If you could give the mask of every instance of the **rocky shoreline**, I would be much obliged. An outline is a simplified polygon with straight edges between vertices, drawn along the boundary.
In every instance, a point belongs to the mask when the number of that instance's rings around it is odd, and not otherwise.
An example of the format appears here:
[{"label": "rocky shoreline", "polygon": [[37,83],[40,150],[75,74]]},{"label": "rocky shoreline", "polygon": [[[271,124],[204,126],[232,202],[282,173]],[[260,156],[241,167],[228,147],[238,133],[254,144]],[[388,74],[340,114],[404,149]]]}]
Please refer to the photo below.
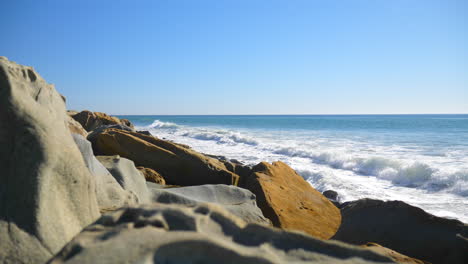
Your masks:
[{"label": "rocky shoreline", "polygon": [[418,208],[399,201],[383,201],[366,199],[340,204],[336,200],[336,192],[320,193],[291,168],[281,161],[270,163],[262,162],[252,167],[246,166],[237,161],[200,153],[185,145],[161,139],[145,131],[137,131],[129,120],[113,117],[103,113],[86,111],[66,111],[65,99],[31,67],[19,65],[4,57],[0,57],[0,187],[0,263],[406,263],[461,264],[468,263],[468,226],[460,221],[436,217]]}]

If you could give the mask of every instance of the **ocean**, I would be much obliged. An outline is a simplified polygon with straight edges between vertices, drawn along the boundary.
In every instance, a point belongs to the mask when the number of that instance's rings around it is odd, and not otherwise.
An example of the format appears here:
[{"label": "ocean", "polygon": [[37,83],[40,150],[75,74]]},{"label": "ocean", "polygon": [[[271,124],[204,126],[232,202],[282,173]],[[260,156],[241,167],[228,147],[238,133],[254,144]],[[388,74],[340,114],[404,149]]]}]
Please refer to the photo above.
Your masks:
[{"label": "ocean", "polygon": [[288,164],[300,174],[318,191],[337,190],[341,202],[364,198],[372,198],[386,200],[400,200],[419,207],[437,216],[455,218],[468,223],[468,115],[283,115],[173,116],[147,116],[118,116],[131,120],[139,130],[148,130],[155,136],[188,145],[199,152],[227,157],[251,165],[264,161],[270,162],[279,160]]}]

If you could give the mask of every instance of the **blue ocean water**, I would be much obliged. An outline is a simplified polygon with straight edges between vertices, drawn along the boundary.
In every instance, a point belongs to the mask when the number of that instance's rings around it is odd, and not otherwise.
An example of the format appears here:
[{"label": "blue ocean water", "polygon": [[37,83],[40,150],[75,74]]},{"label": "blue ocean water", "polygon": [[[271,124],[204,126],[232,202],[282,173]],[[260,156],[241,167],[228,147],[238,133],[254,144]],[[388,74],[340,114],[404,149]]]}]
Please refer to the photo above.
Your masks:
[{"label": "blue ocean water", "polygon": [[258,116],[119,116],[131,120],[139,129],[148,130],[155,136],[190,145],[193,149],[205,153],[220,155],[239,160],[247,164],[255,164],[261,161],[283,160],[296,170],[317,189],[321,191],[332,189],[338,192],[342,201],[352,200],[366,197],[388,200],[401,200],[420,207],[436,215],[457,218],[468,223],[468,115],[304,115]]}]

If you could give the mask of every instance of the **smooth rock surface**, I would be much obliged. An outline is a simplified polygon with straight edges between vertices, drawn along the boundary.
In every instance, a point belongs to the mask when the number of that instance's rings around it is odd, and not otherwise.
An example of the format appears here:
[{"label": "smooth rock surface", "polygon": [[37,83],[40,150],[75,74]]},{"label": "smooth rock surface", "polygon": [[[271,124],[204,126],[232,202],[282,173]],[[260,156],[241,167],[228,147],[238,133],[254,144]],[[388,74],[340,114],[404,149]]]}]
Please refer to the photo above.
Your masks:
[{"label": "smooth rock surface", "polygon": [[78,134],[86,138],[88,136],[88,132],[82,127],[80,123],[73,119],[72,117],[68,116],[66,117],[67,121],[67,125],[69,129],[72,134]]},{"label": "smooth rock surface", "polygon": [[64,101],[53,85],[49,84],[31,67],[19,65],[4,58],[0,58],[0,166],[1,170],[0,179],[0,263],[40,263],[59,250],[84,227],[99,217],[99,213],[94,182],[68,129],[66,110]]},{"label": "smooth rock surface", "polygon": [[73,137],[81,153],[86,165],[96,182],[96,194],[99,207],[101,211],[107,211],[116,209],[124,206],[135,205],[138,203],[138,199],[135,193],[123,189],[122,187],[106,168],[100,163],[94,155],[92,150],[91,143],[79,134],[72,134]]},{"label": "smooth rock surface", "polygon": [[140,167],[142,166],[136,168],[142,173],[146,180],[147,181],[148,181],[159,184],[164,185],[166,184],[165,179],[158,173],[152,169],[143,167]]},{"label": "smooth rock surface", "polygon": [[113,156],[97,156],[97,158],[112,175],[123,188],[123,189],[131,192],[135,194],[138,199],[138,203],[150,203],[150,193],[147,187],[145,178],[136,168],[134,162],[130,160],[121,157],[117,155]]},{"label": "smooth rock surface", "polygon": [[252,173],[245,181],[245,186],[240,186],[247,188],[255,194],[257,198],[257,203],[265,216],[271,220],[274,226],[283,228],[303,231],[315,237],[323,239],[328,239],[334,235],[341,222],[341,217],[340,210],[333,205],[329,200],[316,190],[289,166],[282,162],[275,162],[272,164],[262,162],[252,168]]},{"label": "smooth rock surface", "polygon": [[367,244],[360,246],[362,247],[371,250],[380,254],[388,257],[395,261],[396,263],[403,264],[429,264],[431,263],[427,262],[409,257],[405,255],[399,253],[391,249],[387,248],[375,243],[367,243]]},{"label": "smooth rock surface", "polygon": [[94,224],[88,227],[51,260],[50,264],[69,263],[85,264],[98,262],[103,264],[136,263],[160,263],[171,264],[198,263],[217,264],[222,263],[237,264],[242,263],[255,264],[278,263],[344,263],[348,264],[359,263],[393,263],[390,259],[374,252],[334,241],[322,241],[301,233],[289,232],[255,224],[247,224],[220,208],[209,205],[201,205],[191,208],[178,205],[172,205],[152,204],[144,207],[122,209],[102,217]]},{"label": "smooth rock surface", "polygon": [[412,206],[400,201],[384,201],[369,199],[361,199],[361,200],[345,203],[341,210],[343,219],[341,226],[333,239],[355,244],[364,244],[368,242],[374,242],[397,251],[402,254],[435,264],[468,264],[468,226],[459,221],[436,217],[419,208]]},{"label": "smooth rock surface", "polygon": [[80,123],[85,130],[89,132],[101,126],[110,125],[120,124],[125,125],[133,129],[133,124],[129,120],[125,119],[120,120],[119,118],[107,115],[107,114],[99,112],[93,112],[85,110],[71,116],[76,120],[76,121]]},{"label": "smooth rock surface", "polygon": [[196,205],[202,203],[214,203],[226,209],[236,216],[249,223],[257,223],[271,225],[271,222],[263,216],[262,211],[257,207],[255,195],[248,190],[233,186],[225,185],[219,184],[221,185],[205,185],[185,187],[175,188],[168,188],[162,189],[159,187],[153,188],[149,185],[152,195],[152,200],[160,203],[173,204]]},{"label": "smooth rock surface", "polygon": [[228,184],[236,185],[238,181],[239,176],[227,170],[224,164],[217,160],[201,154],[182,145],[134,132],[126,131],[115,129],[105,129],[101,133],[92,135],[92,140],[94,151],[105,155],[119,155],[134,161],[137,166],[141,166],[153,169],[162,175],[167,184],[187,186],[193,185],[212,184]]}]

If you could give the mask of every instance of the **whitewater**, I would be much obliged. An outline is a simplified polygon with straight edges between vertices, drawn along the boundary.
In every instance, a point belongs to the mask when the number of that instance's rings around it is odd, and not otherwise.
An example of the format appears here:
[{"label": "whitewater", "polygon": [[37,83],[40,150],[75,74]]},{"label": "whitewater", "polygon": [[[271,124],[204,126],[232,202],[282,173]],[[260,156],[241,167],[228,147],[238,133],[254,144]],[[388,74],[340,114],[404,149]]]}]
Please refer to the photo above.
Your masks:
[{"label": "whitewater", "polygon": [[139,130],[147,130],[157,137],[188,145],[199,152],[223,156],[240,161],[248,165],[254,165],[261,161],[273,161],[280,160],[288,164],[300,174],[318,191],[337,190],[341,202],[365,198],[372,198],[384,200],[400,200],[419,207],[437,216],[459,219],[464,222],[468,222],[468,115],[426,115],[394,116],[121,116],[133,122]]}]

